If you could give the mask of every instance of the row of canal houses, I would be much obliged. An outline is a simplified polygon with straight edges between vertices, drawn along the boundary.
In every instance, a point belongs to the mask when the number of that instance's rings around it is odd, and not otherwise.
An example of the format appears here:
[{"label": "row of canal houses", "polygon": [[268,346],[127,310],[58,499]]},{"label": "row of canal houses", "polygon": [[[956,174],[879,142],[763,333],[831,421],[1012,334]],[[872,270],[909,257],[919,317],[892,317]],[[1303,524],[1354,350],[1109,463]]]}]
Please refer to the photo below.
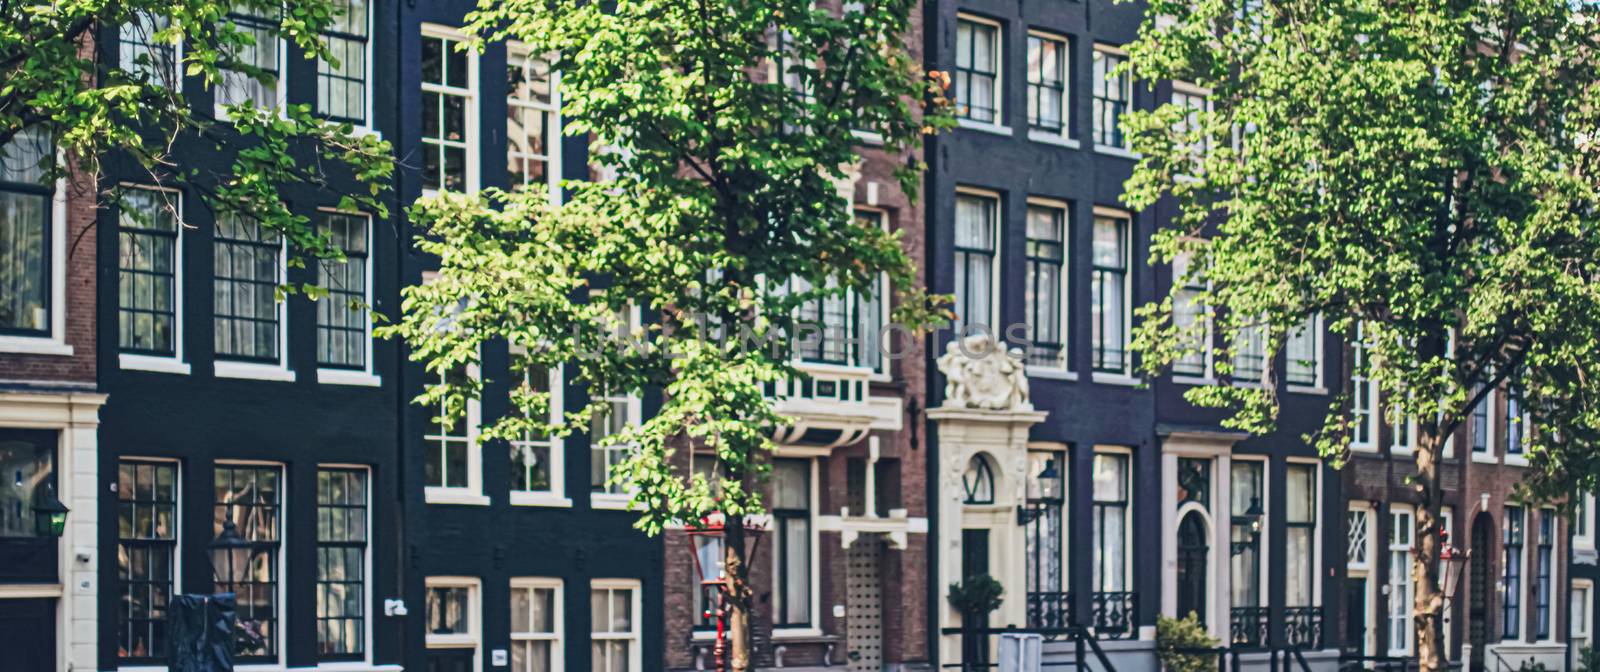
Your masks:
[{"label": "row of canal houses", "polygon": [[[523,187],[561,197],[560,180],[591,177],[586,138],[562,136],[557,72],[515,44],[459,53],[466,0],[351,1],[325,38],[344,59],[338,68],[307,58],[292,44],[262,40],[250,57],[279,76],[276,89],[235,77],[215,89],[168,66],[177,51],[148,41],[150,25],[101,26],[99,56],[164,78],[206,116],[225,103],[302,104],[392,141],[399,160],[388,218],[337,210],[338,189],[286,194],[344,247],[347,265],[290,267],[284,242],[247,220],[213,214],[199,197],[121,157],[108,157],[100,171],[40,185],[33,160],[49,152],[48,138],[26,137],[6,149],[0,194],[0,644],[9,671],[164,669],[172,631],[165,608],[175,595],[232,590],[246,631],[235,652],[246,669],[498,671],[711,669],[716,636],[691,562],[696,543],[678,529],[653,539],[634,531],[624,492],[605,485],[604,428],[554,441],[478,442],[477,427],[505,412],[509,354],[503,345],[481,353],[485,392],[463,425],[443,427],[412,401],[429,377],[396,342],[372,338],[369,318],[337,301],[273,300],[280,282],[322,282],[385,313],[398,313],[400,287],[427,281],[433,261],[415,252],[402,206],[435,191]],[[890,174],[901,161],[864,136],[849,205],[863,224],[899,231],[931,291],[955,295],[959,324],[1032,324],[1027,357],[1008,380],[1026,379],[1030,398],[990,409],[967,405],[936,364],[956,332],[893,345],[915,356],[893,359],[864,350],[801,362],[815,384],[790,388],[776,403],[798,422],[777,432],[767,537],[756,563],[755,665],[764,669],[928,670],[975,662],[956,631],[963,626],[1086,630],[1117,670],[1153,670],[1156,617],[1192,613],[1247,666],[1263,667],[1294,649],[1309,668],[1332,669],[1339,657],[1407,657],[1416,652],[1409,608],[1414,494],[1405,486],[1415,431],[1391,425],[1363,372],[1362,351],[1312,323],[1280,352],[1244,352],[1234,364],[1248,371],[1278,357],[1284,417],[1276,434],[1247,437],[1221,428],[1221,413],[1188,405],[1183,391],[1212,377],[1214,362],[1202,353],[1155,380],[1137,378],[1128,345],[1134,306],[1167,293],[1174,273],[1146,263],[1148,236],[1172,217],[1172,203],[1130,212],[1119,199],[1134,162],[1119,114],[1169,101],[1203,107],[1206,92],[1180,82],[1135,83],[1112,74],[1141,21],[1141,5],[1104,0],[941,0],[920,6],[907,44],[929,67],[952,74],[961,126],[927,142],[924,197],[908,200]],[[1592,496],[1571,514],[1506,498],[1520,474],[1525,427],[1514,399],[1496,393],[1454,439],[1443,468],[1451,542],[1473,553],[1444,627],[1449,657],[1473,670],[1511,670],[1531,659],[1564,670],[1594,638],[1596,555]],[[1349,466],[1334,471],[1301,439],[1342,389],[1360,422]],[[986,624],[966,622],[945,598],[950,585],[981,573],[1001,581],[1006,599]],[[176,170],[223,171],[229,160],[193,138],[179,138]],[[650,396],[610,399],[616,422],[638,422],[660,402]],[[589,392],[553,374],[549,382],[569,409],[588,403]],[[1046,661],[1070,662],[1077,642],[1059,636],[1043,646]],[[857,300],[851,317],[870,324],[882,306]],[[248,30],[275,18],[232,14]]]}]

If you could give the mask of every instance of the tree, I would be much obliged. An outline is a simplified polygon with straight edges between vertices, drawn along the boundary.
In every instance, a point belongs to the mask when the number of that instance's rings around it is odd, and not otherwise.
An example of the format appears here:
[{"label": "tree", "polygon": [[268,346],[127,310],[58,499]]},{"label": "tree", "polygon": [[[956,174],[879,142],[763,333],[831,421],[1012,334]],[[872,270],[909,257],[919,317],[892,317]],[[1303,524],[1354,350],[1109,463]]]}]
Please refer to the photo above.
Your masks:
[{"label": "tree", "polygon": [[[438,258],[437,280],[406,290],[404,317],[384,334],[402,336],[440,381],[420,397],[454,419],[482,383],[442,374],[476,362],[481,345],[502,341],[518,346],[511,368],[513,412],[482,433],[488,439],[508,439],[529,432],[565,434],[604,422],[608,407],[599,393],[661,396],[660,409],[640,425],[600,439],[605,446],[628,446],[625,458],[611,469],[608,483],[626,486],[641,529],[655,535],[669,525],[723,525],[733,670],[749,668],[751,593],[744,540],[746,517],[762,513],[759,484],[769,467],[772,429],[785,423],[768,396],[772,382],[802,375],[790,362],[801,335],[791,319],[803,305],[873,292],[873,280],[886,272],[899,293],[894,319],[912,328],[930,324],[943,309],[916,288],[913,264],[895,235],[856,223],[839,191],[861,143],[853,130],[876,133],[891,156],[906,156],[899,184],[914,192],[920,164],[911,153],[924,133],[951,123],[943,113],[923,114],[924,98],[943,93],[907,54],[903,41],[916,2],[895,0],[819,8],[809,0],[625,0],[611,4],[561,0],[484,0],[469,22],[481,41],[513,39],[548,57],[559,75],[566,134],[590,137],[603,181],[566,183],[571,197],[553,207],[542,190],[445,195],[417,203],[411,215],[424,231],[418,248]],[[524,380],[527,372],[557,367],[591,392],[588,406],[547,423],[549,397]],[[643,324],[631,325],[627,314],[643,310]]]},{"label": "tree", "polygon": [[[104,156],[125,157],[150,172],[154,181],[185,186],[218,210],[249,215],[312,256],[340,259],[343,255],[306,218],[292,210],[286,196],[301,188],[336,196],[342,209],[364,209],[385,216],[385,205],[377,198],[392,172],[391,148],[375,136],[356,133],[350,124],[325,121],[307,105],[226,104],[226,120],[215,119],[211,110],[198,111],[183,89],[184,78],[215,91],[228,86],[274,90],[275,74],[254,60],[259,42],[284,40],[336,67],[340,63],[328,50],[319,33],[345,16],[349,0],[241,0],[233,4],[199,0],[127,0],[107,3],[71,1],[50,3],[20,2],[0,4],[0,147],[10,159],[39,156],[47,182],[64,174],[69,163],[92,175]],[[173,157],[184,152],[217,152],[229,158],[227,170],[203,169],[188,160],[180,167]],[[350,193],[350,184],[362,185],[363,192]],[[258,18],[252,23],[236,21],[242,17]]]},{"label": "tree", "polygon": [[[1182,213],[1154,238],[1153,263],[1186,259],[1186,279],[1210,283],[1190,304],[1178,295],[1144,308],[1136,339],[1145,370],[1154,373],[1200,347],[1209,321],[1217,331],[1218,384],[1187,393],[1194,404],[1235,409],[1229,425],[1263,433],[1274,423],[1278,372],[1269,362],[1258,387],[1235,387],[1230,357],[1259,336],[1271,353],[1313,315],[1364,352],[1391,419],[1415,418],[1418,428],[1415,486],[1422,503],[1416,519],[1415,604],[1419,656],[1424,670],[1440,669],[1438,630],[1443,602],[1438,586],[1440,448],[1489,390],[1505,385],[1532,415],[1527,497],[1558,498],[1578,487],[1593,489],[1600,466],[1600,416],[1589,383],[1599,379],[1600,273],[1600,74],[1596,71],[1600,32],[1595,10],[1562,0],[1152,0],[1138,41],[1130,47],[1132,73],[1145,80],[1183,80],[1210,89],[1211,109],[1171,105],[1130,115],[1140,159],[1125,199],[1137,208],[1171,197]],[[1355,427],[1347,394],[1337,397],[1311,441],[1333,462],[1343,462]]]}]

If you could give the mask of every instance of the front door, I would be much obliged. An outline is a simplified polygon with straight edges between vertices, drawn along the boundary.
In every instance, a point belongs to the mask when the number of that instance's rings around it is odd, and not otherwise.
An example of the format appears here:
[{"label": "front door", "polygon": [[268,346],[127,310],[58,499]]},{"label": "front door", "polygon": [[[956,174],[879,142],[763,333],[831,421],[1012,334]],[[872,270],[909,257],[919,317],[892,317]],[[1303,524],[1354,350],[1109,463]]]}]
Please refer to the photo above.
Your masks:
[{"label": "front door", "polygon": [[1193,612],[1203,624],[1207,619],[1206,599],[1208,584],[1208,569],[1209,546],[1206,526],[1199,511],[1190,511],[1179,525],[1178,535],[1177,600],[1177,617],[1185,618]]},{"label": "front door", "polygon": [[1367,630],[1367,577],[1346,579],[1345,588],[1346,619],[1344,647],[1346,652],[1363,656],[1366,652]]},{"label": "front door", "polygon": [[1468,561],[1469,580],[1468,615],[1468,639],[1472,647],[1471,672],[1482,672],[1487,654],[1485,648],[1488,643],[1489,593],[1490,560],[1492,556],[1490,545],[1492,523],[1487,512],[1480,512],[1473,521],[1471,532],[1471,554]]},{"label": "front door", "polygon": [[56,621],[54,599],[0,599],[0,649],[5,659],[4,668],[9,672],[55,672],[56,637],[55,629]]},{"label": "front door", "polygon": [[427,672],[474,672],[474,662],[475,650],[468,648],[463,649],[429,649],[426,656],[427,666]]},{"label": "front door", "polygon": [[884,545],[881,537],[863,535],[854,542],[847,553],[847,656],[849,672],[882,672],[882,581],[880,568]]}]

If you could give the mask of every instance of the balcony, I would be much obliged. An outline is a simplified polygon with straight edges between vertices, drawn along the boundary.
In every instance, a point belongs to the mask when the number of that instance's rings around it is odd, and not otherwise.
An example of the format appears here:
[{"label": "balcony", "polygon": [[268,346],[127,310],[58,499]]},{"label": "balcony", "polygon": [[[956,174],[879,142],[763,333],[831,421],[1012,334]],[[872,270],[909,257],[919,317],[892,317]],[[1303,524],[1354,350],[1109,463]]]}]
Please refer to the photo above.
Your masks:
[{"label": "balcony", "polygon": [[1318,607],[1290,607],[1285,609],[1285,620],[1284,641],[1286,646],[1293,648],[1316,649],[1321,648],[1322,618],[1322,609]]},{"label": "balcony", "polygon": [[791,419],[793,423],[774,429],[773,440],[787,446],[825,450],[858,442],[873,430],[899,431],[902,425],[902,400],[897,397],[872,397],[870,391],[871,368],[831,364],[807,361],[795,364],[806,375],[768,385],[769,394],[775,400],[774,411]]},{"label": "balcony", "polygon": [[1128,639],[1136,636],[1136,628],[1133,621],[1135,616],[1136,602],[1136,594],[1132,592],[1096,592],[1091,595],[1092,625],[1096,636],[1101,639]]},{"label": "balcony", "polygon": [[1265,607],[1233,607],[1230,613],[1230,646],[1240,650],[1263,649],[1269,644],[1269,609]]}]

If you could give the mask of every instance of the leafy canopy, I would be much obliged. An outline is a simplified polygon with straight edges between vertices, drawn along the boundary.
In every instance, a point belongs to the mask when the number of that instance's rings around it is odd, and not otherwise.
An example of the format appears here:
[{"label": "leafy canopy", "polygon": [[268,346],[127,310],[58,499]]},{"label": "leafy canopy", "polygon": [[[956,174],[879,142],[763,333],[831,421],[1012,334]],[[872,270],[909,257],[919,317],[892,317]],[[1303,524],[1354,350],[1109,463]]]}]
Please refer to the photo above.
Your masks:
[{"label": "leafy canopy", "polygon": [[[1230,359],[1251,327],[1265,331],[1271,353],[1309,316],[1321,314],[1330,328],[1349,339],[1360,329],[1390,418],[1418,418],[1424,446],[1439,446],[1490,388],[1506,380],[1532,414],[1531,479],[1548,494],[1562,494],[1578,483],[1591,488],[1600,469],[1600,414],[1593,388],[1600,375],[1600,155],[1599,23],[1595,10],[1564,0],[1150,0],[1148,20],[1130,50],[1133,71],[1142,79],[1187,81],[1208,89],[1213,110],[1191,114],[1173,105],[1130,115],[1140,160],[1126,199],[1137,208],[1171,196],[1182,214],[1154,239],[1156,262],[1192,255],[1191,271],[1211,283],[1198,299],[1221,338],[1215,355],[1221,384],[1188,393],[1197,404],[1238,409],[1232,424],[1260,432],[1270,427],[1276,412],[1276,370],[1269,367],[1262,388],[1233,386]],[[1173,299],[1145,308],[1136,339],[1146,368],[1156,372],[1197,347],[1206,321],[1175,320]],[[1345,398],[1340,398],[1313,439],[1325,455],[1341,458],[1352,434]]]},{"label": "leafy canopy", "polygon": [[[348,209],[363,209],[385,216],[384,203],[377,197],[393,171],[389,145],[372,135],[316,117],[308,104],[267,109],[245,104],[226,107],[226,122],[195,106],[194,85],[219,91],[226,71],[260,82],[268,91],[277,86],[273,74],[252,61],[259,34],[234,23],[229,12],[263,17],[264,39],[283,39],[308,55],[337,64],[318,34],[346,11],[347,3],[334,0],[241,0],[233,4],[202,0],[65,0],[57,2],[20,2],[0,4],[0,147],[8,147],[7,156],[22,157],[12,140],[56,147],[77,166],[93,175],[103,157],[122,156],[151,174],[151,180],[188,187],[216,210],[248,215],[286,236],[290,243],[316,256],[338,258],[343,255],[302,215],[291,210],[286,194],[306,188]],[[195,161],[179,165],[178,153],[216,151],[227,157],[225,170],[200,169]],[[48,180],[65,174],[54,152],[42,151]],[[362,185],[362,192],[349,193],[350,184]]]},{"label": "leafy canopy", "polygon": [[[910,156],[925,129],[949,124],[943,116],[920,113],[931,82],[903,47],[913,0],[891,0],[821,10],[809,0],[641,1],[485,0],[471,19],[477,43],[513,39],[549,57],[559,77],[566,134],[589,137],[604,180],[567,182],[570,198],[553,207],[542,190],[444,195],[417,203],[411,215],[427,232],[417,245],[440,261],[436,281],[406,289],[405,317],[387,333],[404,337],[431,371],[444,372],[478,360],[483,344],[502,340],[518,346],[511,379],[522,380],[527,371],[565,365],[566,379],[586,385],[595,400],[585,408],[547,423],[549,397],[524,381],[511,394],[515,411],[484,432],[486,437],[508,439],[529,431],[564,434],[601,421],[608,408],[596,393],[662,396],[661,408],[641,424],[603,440],[630,449],[608,478],[629,488],[641,528],[654,533],[670,522],[696,524],[711,513],[738,515],[761,511],[753,481],[764,471],[772,427],[783,424],[766,392],[767,383],[801,374],[790,365],[788,319],[805,302],[872,291],[874,280],[886,272],[901,295],[895,317],[913,327],[931,322],[939,308],[916,290],[914,267],[895,234],[855,222],[842,189],[861,144],[857,131],[877,135],[889,155],[905,157],[900,186],[912,192],[920,165]],[[468,397],[481,394],[482,383],[457,379],[434,386],[421,398],[457,416]],[[674,469],[674,454],[692,444],[708,454],[711,469]],[[635,307],[647,318],[635,327],[624,317]]]}]

